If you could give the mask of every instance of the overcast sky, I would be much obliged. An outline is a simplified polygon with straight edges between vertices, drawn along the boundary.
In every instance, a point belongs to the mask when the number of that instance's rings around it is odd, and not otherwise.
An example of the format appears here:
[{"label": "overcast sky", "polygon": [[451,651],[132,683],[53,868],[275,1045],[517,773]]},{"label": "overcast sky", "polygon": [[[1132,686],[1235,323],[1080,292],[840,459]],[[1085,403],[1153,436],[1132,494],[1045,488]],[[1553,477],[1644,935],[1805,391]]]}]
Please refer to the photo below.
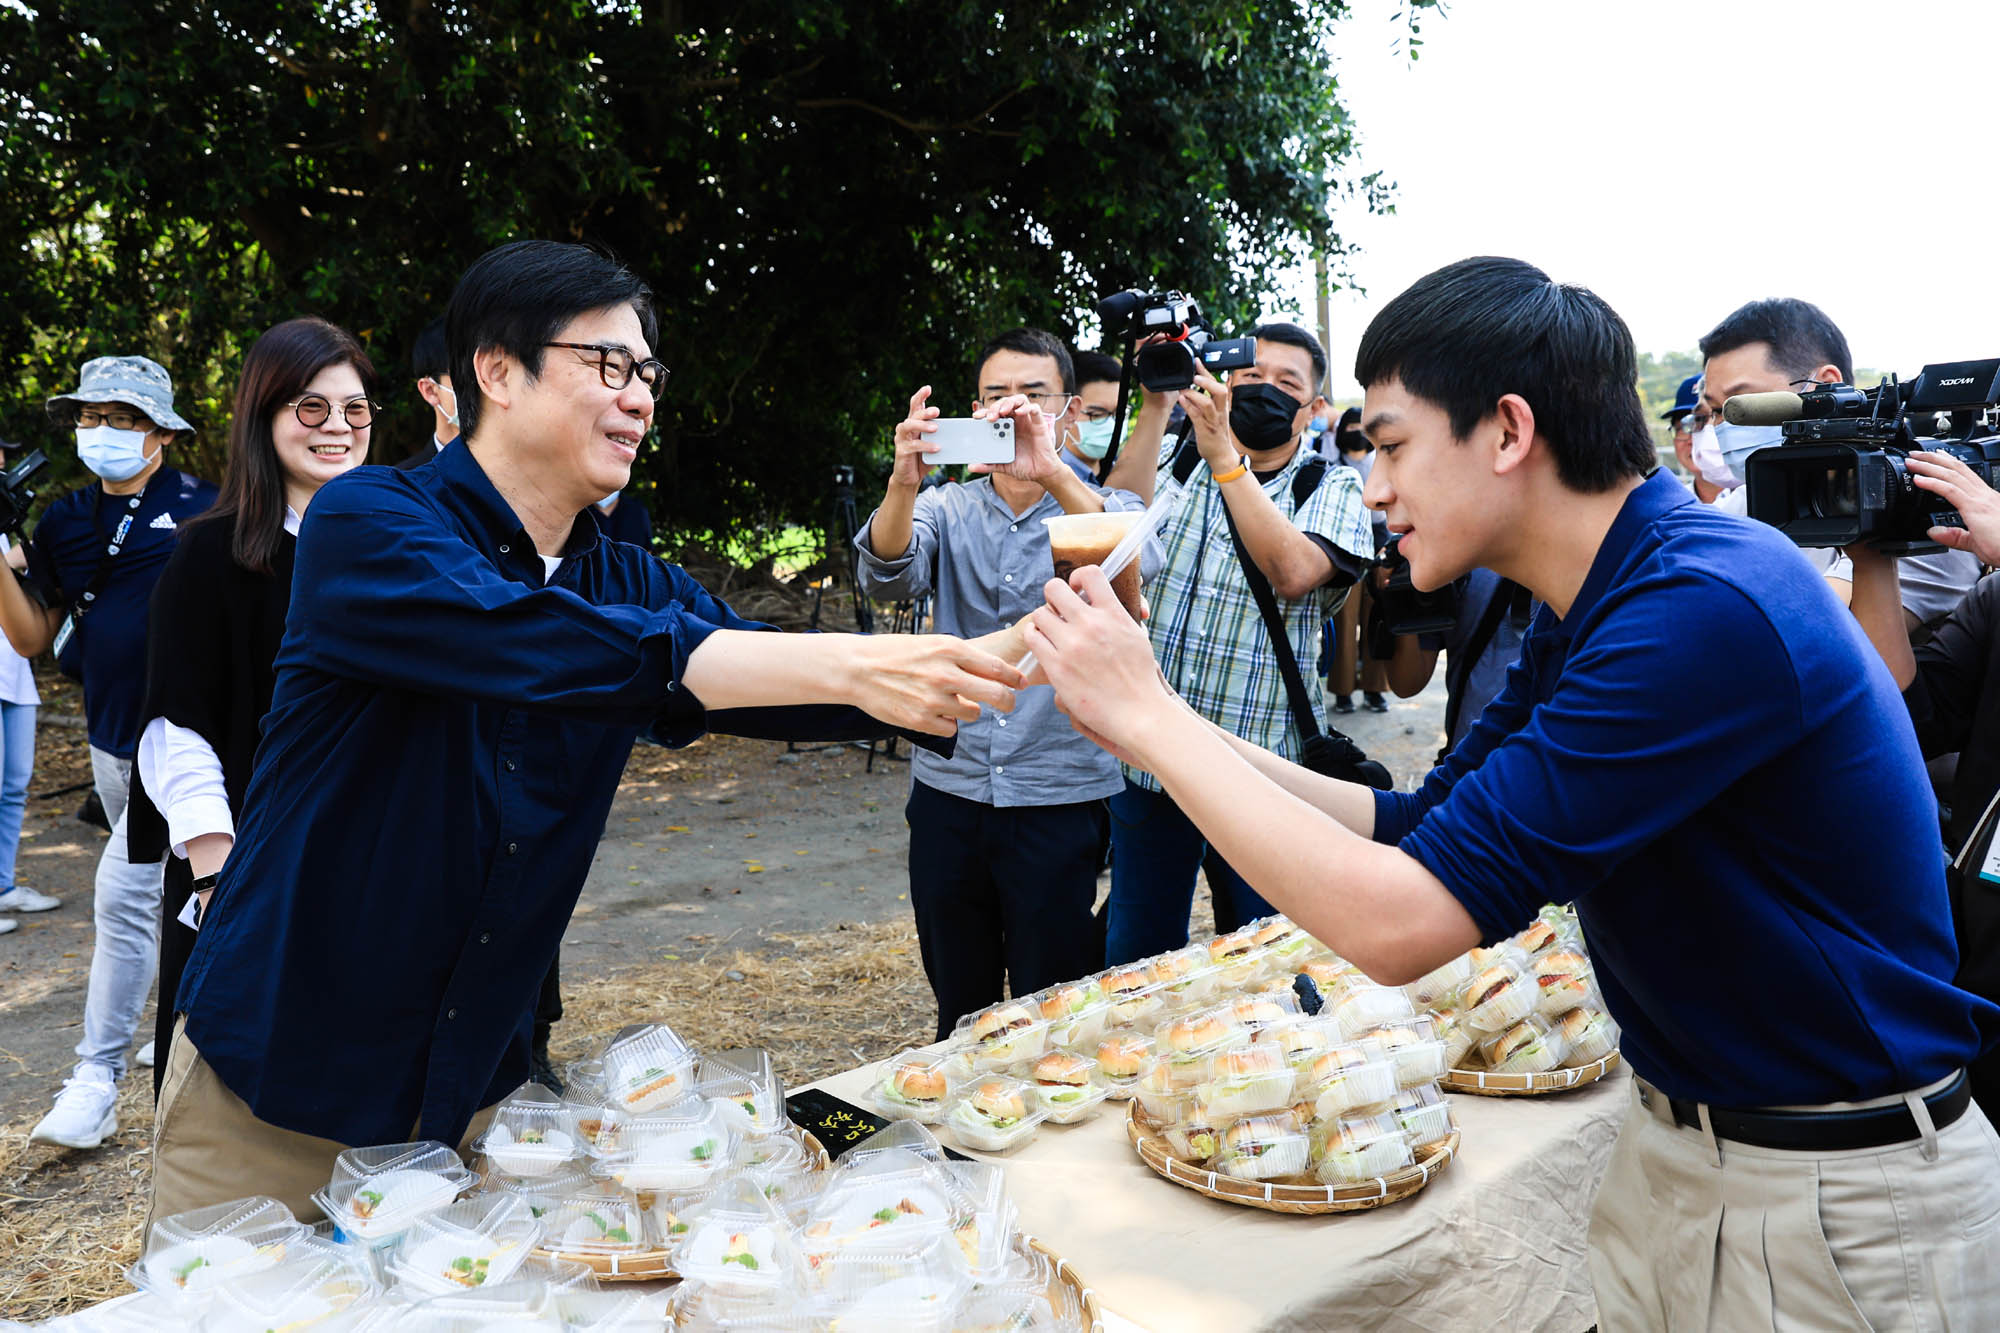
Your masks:
[{"label": "overcast sky", "polygon": [[[1845,331],[1858,365],[1914,374],[1925,362],[2000,356],[2000,246],[1994,63],[2000,56],[2000,7],[1985,0],[1781,3],[1776,0],[1460,0],[1424,21],[1422,58],[1413,65],[1394,50],[1396,0],[1359,0],[1337,43],[1342,91],[1362,138],[1360,165],[1397,181],[1395,216],[1338,215],[1337,229],[1365,248],[1353,264],[1367,295],[1335,294],[1331,350],[1336,393],[1353,395],[1353,353],[1370,314],[1421,274],[1474,253],[1517,256],[1600,293],[1630,324],[1640,351],[1691,349],[1706,330],[1743,301],[1777,294],[1819,303]],[[1310,302],[1310,275],[1300,275],[1297,300]]]}]

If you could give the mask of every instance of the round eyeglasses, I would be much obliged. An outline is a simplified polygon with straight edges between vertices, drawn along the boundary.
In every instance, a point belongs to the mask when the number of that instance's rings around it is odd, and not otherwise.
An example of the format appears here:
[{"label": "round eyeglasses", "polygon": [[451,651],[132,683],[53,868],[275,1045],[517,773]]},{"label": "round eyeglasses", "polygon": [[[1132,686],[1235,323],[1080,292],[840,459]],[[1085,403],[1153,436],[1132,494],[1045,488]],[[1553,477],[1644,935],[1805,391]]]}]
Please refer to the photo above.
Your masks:
[{"label": "round eyeglasses", "polygon": [[594,353],[601,382],[613,391],[623,391],[636,375],[655,401],[661,397],[671,372],[665,365],[657,360],[636,358],[628,349],[612,345],[551,342],[544,346]]},{"label": "round eyeglasses", "polygon": [[[302,426],[316,428],[326,423],[332,413],[333,405],[326,397],[309,393],[287,403]],[[350,399],[340,405],[341,416],[349,428],[359,431],[372,423],[374,404],[366,397]]]}]

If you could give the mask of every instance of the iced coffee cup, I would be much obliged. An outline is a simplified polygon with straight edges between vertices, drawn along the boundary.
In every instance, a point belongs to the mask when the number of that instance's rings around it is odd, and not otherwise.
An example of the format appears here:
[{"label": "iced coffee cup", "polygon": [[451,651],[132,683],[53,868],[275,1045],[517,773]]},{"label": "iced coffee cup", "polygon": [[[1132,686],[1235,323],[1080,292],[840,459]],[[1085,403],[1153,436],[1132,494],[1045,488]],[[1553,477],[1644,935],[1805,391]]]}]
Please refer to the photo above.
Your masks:
[{"label": "iced coffee cup", "polygon": [[[1091,565],[1102,565],[1130,529],[1145,517],[1142,511],[1067,514],[1043,519],[1049,534],[1055,576],[1067,582],[1073,569]],[[1120,603],[1136,621],[1141,616],[1141,587],[1139,561],[1135,558],[1111,579],[1112,588]]]}]

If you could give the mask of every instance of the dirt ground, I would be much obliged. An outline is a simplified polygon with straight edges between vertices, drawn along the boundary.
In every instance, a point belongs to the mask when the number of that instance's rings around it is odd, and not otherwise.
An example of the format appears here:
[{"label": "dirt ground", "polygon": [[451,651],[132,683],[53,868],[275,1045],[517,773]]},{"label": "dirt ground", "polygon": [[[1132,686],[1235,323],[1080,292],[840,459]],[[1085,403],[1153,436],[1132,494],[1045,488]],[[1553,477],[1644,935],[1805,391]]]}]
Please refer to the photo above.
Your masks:
[{"label": "dirt ground", "polygon": [[[724,1017],[734,1045],[768,1045],[792,1082],[818,1077],[926,1038],[933,1019],[906,900],[908,750],[891,757],[846,746],[791,753],[779,744],[712,738],[680,752],[641,745],[632,757],[562,951],[568,1014],[552,1042],[557,1061],[584,1056],[623,1023],[656,1018],[701,1029]],[[119,1132],[106,1148],[89,1154],[28,1144],[25,1137],[67,1075],[80,1028],[91,944],[91,879],[105,835],[73,818],[83,791],[52,792],[88,780],[88,758],[74,695],[60,680],[49,685],[20,863],[19,879],[65,900],[56,911],[18,917],[21,929],[0,939],[0,1319],[54,1314],[123,1289],[118,1273],[136,1257],[136,1224],[148,1167],[150,1072],[137,1069],[126,1079]],[[1441,671],[1431,690],[1382,714],[1343,717],[1342,727],[1408,786],[1423,773],[1441,738]],[[1197,934],[1207,928],[1206,905],[1197,904]]]}]

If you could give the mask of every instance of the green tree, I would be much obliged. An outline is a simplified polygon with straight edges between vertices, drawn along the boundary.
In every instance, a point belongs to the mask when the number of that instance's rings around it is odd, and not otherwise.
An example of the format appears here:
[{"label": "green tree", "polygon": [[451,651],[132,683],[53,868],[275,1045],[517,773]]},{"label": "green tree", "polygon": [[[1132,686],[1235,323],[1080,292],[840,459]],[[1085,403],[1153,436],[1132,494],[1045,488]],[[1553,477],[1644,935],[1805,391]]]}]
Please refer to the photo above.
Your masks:
[{"label": "green tree", "polygon": [[0,263],[0,434],[47,439],[38,404],[91,355],[139,349],[168,364],[203,435],[197,465],[216,474],[233,376],[246,344],[276,319],[318,312],[361,333],[383,372],[391,407],[377,433],[377,457],[398,458],[425,436],[404,364],[416,330],[441,311],[458,271],[493,243],[527,235],[604,245],[649,279],[661,298],[661,355],[675,373],[636,484],[668,528],[715,534],[823,519],[832,464],[878,456],[911,388],[933,382],[950,411],[969,397],[969,350],[985,333],[1023,321],[1071,335],[1101,290],[1156,281],[1196,293],[1223,325],[1248,316],[1279,270],[1321,249],[1343,273],[1348,251],[1326,220],[1337,196],[1385,208],[1387,182],[1352,171],[1353,131],[1329,67],[1340,0],[1170,0],[1146,7],[1081,1],[753,0],[711,13],[677,0],[329,0],[140,6],[121,0],[0,7]]}]

